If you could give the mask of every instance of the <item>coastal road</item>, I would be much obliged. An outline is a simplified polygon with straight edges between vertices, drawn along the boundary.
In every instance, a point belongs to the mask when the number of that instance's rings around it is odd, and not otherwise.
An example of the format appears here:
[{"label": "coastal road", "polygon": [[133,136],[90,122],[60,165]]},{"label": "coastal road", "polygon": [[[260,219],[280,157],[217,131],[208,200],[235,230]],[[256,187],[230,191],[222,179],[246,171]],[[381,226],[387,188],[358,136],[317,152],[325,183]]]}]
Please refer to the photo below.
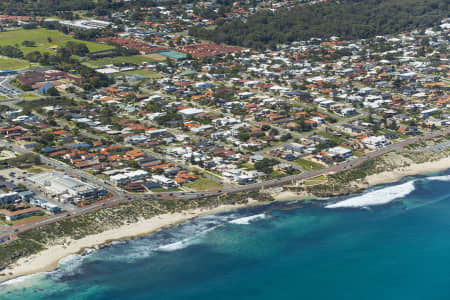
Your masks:
[{"label": "coastal road", "polygon": [[[52,160],[44,157],[44,162],[47,161],[53,166],[67,170],[67,174],[75,174],[86,180],[92,179],[93,182],[105,187],[113,195],[110,199],[79,209],[70,214],[63,214],[51,216],[45,219],[13,227],[16,232],[23,232],[44,225],[92,212],[106,206],[112,206],[124,201],[137,200],[150,200],[156,198],[197,199],[203,197],[207,197],[256,190],[283,185],[296,181],[325,174],[336,173],[356,167],[372,159],[392,151],[399,150],[408,145],[416,143],[423,140],[429,139],[446,134],[450,134],[450,127],[444,130],[415,137],[390,145],[367,154],[356,159],[339,164],[328,168],[306,172],[299,174],[252,184],[226,188],[222,189],[197,192],[163,192],[156,194],[151,193],[135,194],[117,190],[116,188],[106,184],[94,176],[79,170],[74,169],[61,162]],[[0,239],[9,237],[9,233],[4,231],[0,231]],[[21,151],[28,151],[20,147]],[[9,142],[7,145],[12,146]],[[19,146],[14,146],[13,149]]]}]

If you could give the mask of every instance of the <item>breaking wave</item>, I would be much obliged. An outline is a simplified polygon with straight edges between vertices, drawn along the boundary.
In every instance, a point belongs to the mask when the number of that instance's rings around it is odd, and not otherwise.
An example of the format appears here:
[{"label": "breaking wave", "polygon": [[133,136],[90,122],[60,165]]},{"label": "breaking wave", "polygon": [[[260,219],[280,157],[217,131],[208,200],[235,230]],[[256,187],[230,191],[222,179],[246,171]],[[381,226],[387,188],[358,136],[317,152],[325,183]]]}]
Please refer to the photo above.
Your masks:
[{"label": "breaking wave", "polygon": [[341,208],[362,207],[380,205],[386,204],[396,199],[404,197],[409,194],[415,190],[414,181],[410,181],[399,185],[392,186],[370,192],[365,194],[332,204],[325,206],[327,208]]},{"label": "breaking wave", "polygon": [[93,249],[88,249],[82,255],[78,254],[74,254],[63,258],[59,261],[58,268],[53,271],[49,272],[48,271],[48,275],[54,279],[61,279],[67,276],[75,276],[81,274],[82,270],[81,269],[84,259],[88,256],[96,251]]},{"label": "breaking wave", "polygon": [[19,284],[24,283],[35,277],[36,277],[43,273],[36,273],[34,274],[26,275],[11,279],[4,282],[0,283],[0,287],[10,285],[15,285]]},{"label": "breaking wave", "polygon": [[187,240],[182,240],[184,241],[180,241],[165,245],[163,245],[156,249],[159,251],[166,252],[170,252],[182,249],[188,246],[189,244]]},{"label": "breaking wave", "polygon": [[266,218],[266,214],[264,213],[255,215],[252,216],[244,217],[237,219],[229,221],[229,223],[242,225],[246,225],[250,224],[250,222],[257,220],[264,219]]},{"label": "breaking wave", "polygon": [[437,176],[429,177],[426,179],[430,180],[441,181],[450,182],[450,175],[446,175],[442,176]]}]

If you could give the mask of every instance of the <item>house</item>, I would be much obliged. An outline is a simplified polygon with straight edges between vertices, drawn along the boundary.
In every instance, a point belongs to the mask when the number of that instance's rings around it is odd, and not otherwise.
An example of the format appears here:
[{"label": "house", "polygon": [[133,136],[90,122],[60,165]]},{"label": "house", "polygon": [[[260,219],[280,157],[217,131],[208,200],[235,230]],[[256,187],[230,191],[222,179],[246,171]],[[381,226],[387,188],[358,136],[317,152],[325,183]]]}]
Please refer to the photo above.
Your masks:
[{"label": "house", "polygon": [[205,112],[201,109],[191,108],[187,108],[179,111],[179,112],[184,118],[193,117],[199,114]]},{"label": "house", "polygon": [[304,153],[305,146],[301,144],[295,143],[290,143],[285,145],[284,144],[284,148],[293,152],[300,153]]},{"label": "house", "polygon": [[372,136],[370,137],[369,137],[362,139],[362,143],[368,147],[368,148],[375,149],[381,148],[390,144],[390,141],[385,138],[387,137],[383,136]]},{"label": "house", "polygon": [[178,184],[173,180],[162,175],[153,175],[152,178],[153,181],[159,184],[163,187],[168,188],[174,188],[178,186]]},{"label": "house", "polygon": [[351,107],[352,108],[344,108],[340,111],[340,115],[344,116],[345,117],[351,116],[356,114],[357,113],[356,109]]},{"label": "house", "polygon": [[430,108],[432,109],[424,110],[421,112],[421,117],[424,118],[428,117],[433,114],[439,111],[437,108]]},{"label": "house", "polygon": [[0,128],[0,134],[5,135],[17,134],[21,134],[23,131],[23,129],[24,128],[16,126],[18,127],[2,128]]},{"label": "house", "polygon": [[329,149],[326,151],[328,155],[329,156],[333,159],[335,160],[338,159],[346,159],[352,156],[352,150],[342,147],[338,146]]},{"label": "house", "polygon": [[325,109],[329,109],[332,105],[336,104],[336,102],[332,100],[324,100],[326,101],[321,101],[318,105],[320,108]]},{"label": "house", "polygon": [[116,185],[124,184],[130,182],[146,178],[148,175],[147,171],[141,170],[135,170],[137,171],[132,171],[120,174],[118,174],[110,176],[110,181]]}]

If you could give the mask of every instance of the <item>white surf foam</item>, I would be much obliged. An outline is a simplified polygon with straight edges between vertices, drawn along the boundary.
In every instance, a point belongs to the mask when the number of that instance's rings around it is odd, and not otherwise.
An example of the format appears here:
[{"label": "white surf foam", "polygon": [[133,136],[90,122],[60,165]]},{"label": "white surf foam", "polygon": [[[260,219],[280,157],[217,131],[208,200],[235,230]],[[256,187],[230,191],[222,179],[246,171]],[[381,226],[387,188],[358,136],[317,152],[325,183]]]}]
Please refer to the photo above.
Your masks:
[{"label": "white surf foam", "polygon": [[438,181],[443,181],[450,182],[450,175],[446,175],[444,176],[437,176],[429,177],[426,179]]},{"label": "white surf foam", "polygon": [[52,271],[48,272],[48,273],[52,278],[56,279],[61,278],[65,276],[71,276],[76,275],[81,273],[81,267],[85,258],[86,258],[95,251],[90,251],[90,253],[86,252],[85,253],[87,254],[83,255],[77,254],[70,255],[66,257],[63,258],[59,261],[58,268]]},{"label": "white surf foam", "polygon": [[257,220],[264,219],[266,218],[266,214],[264,213],[260,214],[250,216],[237,219],[229,221],[229,223],[242,225],[246,225],[250,224],[250,222]]},{"label": "white surf foam", "polygon": [[0,283],[0,287],[3,286],[11,285],[15,285],[27,282],[31,279],[39,275],[44,274],[42,273],[36,273],[34,274],[26,275],[11,279],[4,282]]},{"label": "white surf foam", "polygon": [[401,198],[411,193],[415,189],[414,185],[414,181],[410,181],[399,185],[388,187],[378,190],[367,193],[360,196],[355,197],[333,204],[327,205],[326,208],[337,208],[360,207],[365,207],[370,206],[381,205],[386,204],[396,199]]},{"label": "white surf foam", "polygon": [[186,241],[179,241],[169,244],[160,246],[157,250],[159,251],[166,252],[170,252],[182,249],[188,246],[190,244]]}]

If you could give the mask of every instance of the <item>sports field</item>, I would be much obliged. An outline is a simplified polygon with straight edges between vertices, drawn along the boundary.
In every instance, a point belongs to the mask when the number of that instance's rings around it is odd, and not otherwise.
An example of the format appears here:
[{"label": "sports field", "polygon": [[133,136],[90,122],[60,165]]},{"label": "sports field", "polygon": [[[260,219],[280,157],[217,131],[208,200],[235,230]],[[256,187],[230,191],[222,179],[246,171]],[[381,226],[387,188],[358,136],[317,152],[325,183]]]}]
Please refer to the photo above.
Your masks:
[{"label": "sports field", "polygon": [[[92,42],[77,40],[70,36],[62,33],[56,30],[51,30],[40,28],[41,29],[25,30],[17,30],[0,33],[0,46],[10,45],[13,46],[17,45],[25,54],[35,51],[51,53],[55,51],[49,48],[55,46],[60,47],[65,45],[69,41],[74,41],[86,44],[90,51],[93,52],[115,48],[113,46]],[[26,47],[22,45],[22,41],[34,41],[37,45],[33,47]]]}]

